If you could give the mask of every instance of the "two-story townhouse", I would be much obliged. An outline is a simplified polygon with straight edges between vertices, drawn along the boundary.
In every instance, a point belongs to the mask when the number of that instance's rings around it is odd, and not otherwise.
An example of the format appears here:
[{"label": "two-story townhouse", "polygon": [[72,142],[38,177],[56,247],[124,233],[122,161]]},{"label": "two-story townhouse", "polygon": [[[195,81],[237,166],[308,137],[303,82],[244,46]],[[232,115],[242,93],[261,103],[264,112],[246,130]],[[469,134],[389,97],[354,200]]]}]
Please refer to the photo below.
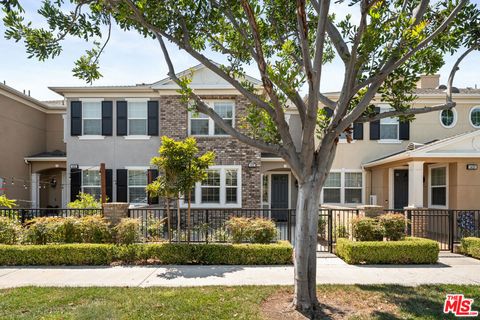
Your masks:
[{"label": "two-story townhouse", "polygon": [[24,207],[62,207],[66,205],[66,148],[63,138],[63,116],[65,112],[65,107],[61,101],[49,101],[43,102],[33,98],[28,94],[16,90],[4,84],[0,84],[0,194],[6,194],[8,198],[16,199],[19,206]]},{"label": "two-story townhouse", "polygon": [[[216,163],[208,172],[208,179],[196,185],[192,203],[192,207],[225,208],[258,208],[260,204],[260,175],[261,153],[256,149],[243,144],[227,135],[206,116],[201,114],[189,113],[178,92],[178,87],[168,78],[155,83],[130,86],[86,87],[53,87],[52,90],[62,95],[66,99],[67,110],[65,120],[65,139],[67,146],[67,168],[69,168],[69,193],[67,197],[69,201],[75,198],[80,191],[87,192],[99,196],[100,192],[100,164],[104,162],[106,169],[106,191],[110,201],[144,205],[149,201],[144,187],[157,175],[156,169],[150,167],[150,159],[157,154],[160,144],[160,136],[164,135],[177,139],[182,139],[190,135],[196,137],[199,146],[202,151],[213,150],[216,154]],[[191,87],[225,119],[238,127],[246,114],[247,102],[231,85],[200,64],[179,74],[178,76],[191,75]],[[247,77],[249,81],[260,90],[260,82],[253,78]]]}]

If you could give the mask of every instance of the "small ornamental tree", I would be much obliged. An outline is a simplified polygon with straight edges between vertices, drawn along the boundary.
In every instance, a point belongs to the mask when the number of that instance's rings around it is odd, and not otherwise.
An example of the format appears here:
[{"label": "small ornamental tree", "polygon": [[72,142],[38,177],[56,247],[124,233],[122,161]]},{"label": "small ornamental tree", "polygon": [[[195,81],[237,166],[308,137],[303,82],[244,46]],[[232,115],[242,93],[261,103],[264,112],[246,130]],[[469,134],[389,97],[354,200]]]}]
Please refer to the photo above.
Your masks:
[{"label": "small ornamental tree", "polygon": [[[44,0],[39,13],[46,18],[47,25],[37,28],[27,21],[18,0],[1,0],[5,15],[4,20],[6,38],[24,42],[29,56],[43,60],[60,55],[61,41],[70,35],[92,42],[94,47],[78,60],[72,72],[89,83],[100,77],[99,58],[109,38],[103,34],[114,22],[124,30],[133,30],[158,42],[169,70],[168,75],[179,86],[187,107],[207,115],[226,133],[244,143],[283,158],[289,165],[298,182],[298,189],[295,249],[295,281],[294,306],[301,311],[310,312],[317,306],[316,285],[316,248],[319,196],[335,156],[339,135],[345,132],[349,141],[352,123],[377,121],[383,118],[396,117],[403,121],[412,121],[416,114],[455,108],[452,90],[454,77],[460,63],[468,54],[479,47],[480,25],[477,5],[467,0],[443,0],[432,2],[428,0],[294,0],[76,0],[64,1]],[[178,78],[165,41],[175,44],[239,91],[249,102],[246,130],[239,130],[213,110],[189,85],[189,78]],[[415,86],[420,74],[436,73],[444,65],[444,56],[464,50],[454,65],[448,79],[445,102],[433,106],[412,109]],[[343,64],[340,73],[344,75],[338,100],[331,100],[320,92],[324,64],[331,62],[336,55]],[[298,114],[301,122],[300,143],[295,146],[285,111],[287,105]],[[247,81],[244,66],[248,64],[257,66],[264,89],[260,91]],[[346,2],[359,14],[356,20],[349,15],[342,19],[335,18],[336,4]],[[391,111],[378,114],[371,103],[376,96],[392,107]],[[211,51],[223,59],[218,64],[211,60]]]},{"label": "small ornamental tree", "polygon": [[101,209],[102,205],[101,201],[97,200],[93,195],[86,193],[81,192],[77,195],[77,199],[67,204],[67,208],[76,209]]},{"label": "small ornamental tree", "polygon": [[[162,139],[162,144],[159,150],[160,156],[152,158],[151,164],[158,167],[160,174],[159,178],[147,186],[147,190],[152,193],[161,196],[166,196],[168,202],[170,196],[176,193],[177,195],[182,194],[186,199],[188,204],[187,215],[187,240],[190,241],[191,225],[191,191],[195,186],[196,183],[206,178],[208,167],[214,164],[214,160],[215,156],[213,152],[207,152],[199,156],[199,150],[195,139],[190,137],[178,142],[163,135]],[[177,234],[178,240],[180,240],[180,228],[178,227]],[[167,206],[167,212],[168,220],[170,219],[169,210]],[[178,218],[178,226],[180,225],[180,215]],[[179,202],[176,207],[179,208]]]}]

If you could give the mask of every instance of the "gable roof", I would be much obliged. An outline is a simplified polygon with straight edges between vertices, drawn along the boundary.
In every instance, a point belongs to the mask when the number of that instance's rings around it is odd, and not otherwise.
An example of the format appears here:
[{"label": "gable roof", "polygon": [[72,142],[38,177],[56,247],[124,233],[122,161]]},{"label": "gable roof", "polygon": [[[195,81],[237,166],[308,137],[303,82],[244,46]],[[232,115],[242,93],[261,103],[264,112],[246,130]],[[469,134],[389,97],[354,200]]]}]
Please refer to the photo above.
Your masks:
[{"label": "gable roof", "polygon": [[66,110],[64,106],[55,106],[38,100],[7,85],[0,82],[0,94],[9,98],[17,101],[25,105],[46,113],[62,113]]},{"label": "gable roof", "polygon": [[[189,76],[190,73],[192,76],[192,80],[189,86],[193,89],[235,89],[232,85],[202,64],[199,64],[195,66],[182,71],[176,74],[178,78],[179,77]],[[179,87],[175,82],[168,77],[152,84],[151,83],[151,87],[158,90],[165,89],[178,89]],[[245,80],[249,81],[255,86],[261,86],[262,82],[256,78],[246,75]]]},{"label": "gable roof", "polygon": [[395,161],[406,160],[412,158],[444,158],[453,157],[457,158],[468,157],[476,157],[480,158],[480,130],[476,130],[474,131],[468,132],[452,136],[444,139],[431,141],[425,144],[419,144],[411,143],[407,148],[407,150],[398,152],[369,162],[363,165],[364,168],[367,168]]}]

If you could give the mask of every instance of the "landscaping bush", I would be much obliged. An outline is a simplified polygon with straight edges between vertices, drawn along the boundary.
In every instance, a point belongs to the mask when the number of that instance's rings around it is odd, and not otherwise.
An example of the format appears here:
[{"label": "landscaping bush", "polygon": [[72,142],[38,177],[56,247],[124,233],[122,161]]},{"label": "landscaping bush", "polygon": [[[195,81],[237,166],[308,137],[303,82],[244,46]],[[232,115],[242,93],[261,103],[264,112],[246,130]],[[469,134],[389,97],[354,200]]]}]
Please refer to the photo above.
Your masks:
[{"label": "landscaping bush", "polygon": [[269,219],[259,218],[251,219],[248,233],[250,242],[255,243],[266,244],[270,243],[276,239],[277,233],[276,225],[273,221]]},{"label": "landscaping bush", "polygon": [[22,231],[20,223],[16,220],[10,218],[4,217],[0,217],[0,244],[16,244],[19,240],[21,235],[21,231]]},{"label": "landscaping bush", "polygon": [[114,229],[115,236],[117,243],[122,244],[130,244],[137,243],[142,241],[140,222],[140,220],[132,218],[123,218],[121,221]]},{"label": "landscaping bush", "polygon": [[276,225],[272,220],[263,218],[255,218],[235,217],[231,217],[226,223],[227,230],[230,234],[230,238],[233,243],[251,242],[254,243],[269,243],[275,240],[277,233]]},{"label": "landscaping bush", "polygon": [[357,242],[339,238],[336,244],[336,254],[345,261],[350,264],[434,264],[438,261],[439,247],[438,242],[432,240],[419,238],[404,238],[406,240],[385,242],[381,241],[373,241]]},{"label": "landscaping bush", "polygon": [[461,249],[464,254],[471,256],[475,258],[480,259],[480,238],[474,237],[466,237],[468,238],[463,238],[461,241]]},{"label": "landscaping bush", "polygon": [[64,229],[63,222],[64,218],[50,217],[42,217],[40,218],[35,218],[27,222],[27,226],[24,235],[23,242],[34,244],[60,243],[64,241]]},{"label": "landscaping bush", "polygon": [[165,226],[164,220],[160,219],[151,216],[148,218],[147,231],[146,229],[149,238],[153,240],[158,240],[162,238],[163,234],[164,224]]},{"label": "landscaping bush", "polygon": [[383,241],[383,232],[379,222],[375,219],[367,217],[357,217],[352,220],[352,224],[353,234],[354,238],[359,241]]},{"label": "landscaping bush", "polygon": [[79,218],[79,222],[78,226],[80,234],[81,242],[86,243],[108,243],[112,241],[112,235],[109,224],[102,216],[98,215],[92,215]]},{"label": "landscaping bush", "polygon": [[239,243],[248,241],[249,235],[250,223],[251,223],[249,218],[241,217],[230,217],[225,224],[226,228],[230,235],[230,238],[233,243]]},{"label": "landscaping bush", "polygon": [[341,225],[337,227],[336,232],[336,237],[339,238],[347,238],[349,237],[349,233],[347,228],[348,227]]},{"label": "landscaping bush", "polygon": [[156,244],[142,244],[120,245],[110,244],[59,244],[35,245],[0,245],[0,265],[108,265],[115,262],[134,263],[181,264],[199,264],[212,265],[216,264],[231,265],[283,265],[292,263],[293,248],[287,241],[270,244],[172,244],[168,243]]},{"label": "landscaping bush", "polygon": [[387,240],[396,241],[403,239],[405,236],[406,220],[404,214],[398,214],[388,213],[390,214],[385,214],[378,217],[379,224],[383,230],[383,233]]}]

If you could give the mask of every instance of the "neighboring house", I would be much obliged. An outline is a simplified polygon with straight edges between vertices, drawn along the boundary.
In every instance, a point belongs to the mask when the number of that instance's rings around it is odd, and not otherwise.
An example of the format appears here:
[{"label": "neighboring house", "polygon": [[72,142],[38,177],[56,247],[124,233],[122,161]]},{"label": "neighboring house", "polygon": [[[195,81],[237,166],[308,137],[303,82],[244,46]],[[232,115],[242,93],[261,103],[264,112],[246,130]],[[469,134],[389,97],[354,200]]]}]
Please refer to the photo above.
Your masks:
[{"label": "neighboring house", "polygon": [[0,194],[6,194],[9,198],[16,199],[19,206],[24,207],[62,207],[66,205],[65,196],[68,187],[66,183],[66,148],[63,139],[63,122],[62,117],[65,112],[65,106],[58,102],[41,102],[4,84],[0,84]]}]

